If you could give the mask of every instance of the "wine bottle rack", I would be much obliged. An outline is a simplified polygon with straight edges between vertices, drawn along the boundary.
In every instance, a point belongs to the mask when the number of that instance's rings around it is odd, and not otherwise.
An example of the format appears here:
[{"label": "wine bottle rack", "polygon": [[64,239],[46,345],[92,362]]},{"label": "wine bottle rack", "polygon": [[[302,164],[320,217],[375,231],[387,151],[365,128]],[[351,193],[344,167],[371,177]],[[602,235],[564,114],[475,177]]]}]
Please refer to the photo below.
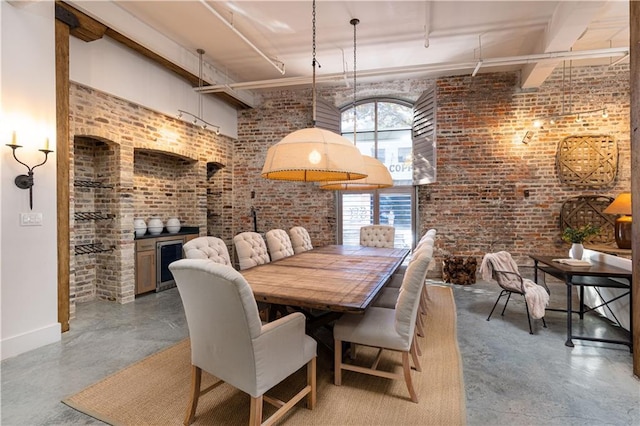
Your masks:
[{"label": "wine bottle rack", "polygon": [[92,244],[84,244],[75,246],[75,255],[80,255],[97,253],[101,253],[110,252],[114,250],[115,246],[104,247],[102,243],[94,243]]}]

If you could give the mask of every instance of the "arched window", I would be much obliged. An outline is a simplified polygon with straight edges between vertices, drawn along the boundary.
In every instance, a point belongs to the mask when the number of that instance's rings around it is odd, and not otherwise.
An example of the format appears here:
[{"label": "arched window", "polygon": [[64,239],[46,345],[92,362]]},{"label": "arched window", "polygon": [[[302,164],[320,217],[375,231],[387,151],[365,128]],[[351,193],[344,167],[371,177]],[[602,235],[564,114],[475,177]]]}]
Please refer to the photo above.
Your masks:
[{"label": "arched window", "polygon": [[386,165],[394,180],[394,187],[371,191],[340,191],[338,196],[339,240],[342,244],[359,244],[359,230],[361,226],[372,224],[392,224],[396,229],[395,247],[412,248],[415,223],[413,215],[414,195],[415,191],[412,185],[412,132],[413,110],[411,103],[387,99],[361,100],[355,107],[355,121],[356,125],[354,138],[354,108],[352,104],[341,111],[341,123],[342,135],[355,142],[362,154],[373,156]]}]

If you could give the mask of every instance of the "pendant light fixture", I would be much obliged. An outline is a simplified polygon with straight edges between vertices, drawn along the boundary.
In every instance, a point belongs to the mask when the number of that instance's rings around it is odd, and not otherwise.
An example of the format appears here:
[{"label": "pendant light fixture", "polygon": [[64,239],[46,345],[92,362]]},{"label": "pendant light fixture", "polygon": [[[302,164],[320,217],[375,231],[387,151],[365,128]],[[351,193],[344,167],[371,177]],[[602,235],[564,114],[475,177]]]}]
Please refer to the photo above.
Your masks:
[{"label": "pendant light fixture", "polygon": [[[331,190],[355,190],[359,191],[379,189],[393,186],[393,180],[391,175],[386,166],[379,160],[370,156],[364,155],[365,166],[367,177],[362,179],[333,181],[325,182],[320,185],[320,189]],[[356,68],[356,61],[357,57],[356,52],[356,27],[360,21],[356,18],[352,18],[349,23],[353,25],[354,37],[354,54],[353,77],[353,120],[354,124],[353,139],[355,146],[357,131],[356,96],[357,77]]]},{"label": "pendant light fixture", "polygon": [[[342,136],[324,129],[312,127],[295,131],[286,136],[279,142],[269,148],[261,174],[263,178],[276,180],[299,181],[311,181],[315,182],[359,179],[367,177],[363,156],[353,143]],[[316,6],[314,0],[312,8],[313,65],[312,94],[313,122],[315,126],[316,120],[316,85],[315,81],[316,73]]]}]

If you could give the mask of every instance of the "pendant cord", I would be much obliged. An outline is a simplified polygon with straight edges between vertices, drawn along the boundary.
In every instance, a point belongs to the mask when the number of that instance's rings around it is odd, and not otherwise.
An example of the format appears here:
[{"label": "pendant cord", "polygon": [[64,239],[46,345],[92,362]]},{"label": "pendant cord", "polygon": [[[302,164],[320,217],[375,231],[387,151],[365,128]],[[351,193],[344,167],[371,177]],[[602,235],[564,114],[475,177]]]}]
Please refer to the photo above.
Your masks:
[{"label": "pendant cord", "polygon": [[313,0],[312,5],[312,65],[313,69],[312,78],[312,115],[313,125],[315,128],[316,120],[316,66],[317,62],[316,57],[316,4],[315,0]]},{"label": "pendant cord", "polygon": [[[199,78],[198,85],[199,89],[201,89],[203,84],[203,54],[206,52],[202,49],[197,49],[197,53],[199,54]],[[199,92],[198,102],[198,116],[202,118],[202,111],[203,107],[202,94],[203,93]]]}]

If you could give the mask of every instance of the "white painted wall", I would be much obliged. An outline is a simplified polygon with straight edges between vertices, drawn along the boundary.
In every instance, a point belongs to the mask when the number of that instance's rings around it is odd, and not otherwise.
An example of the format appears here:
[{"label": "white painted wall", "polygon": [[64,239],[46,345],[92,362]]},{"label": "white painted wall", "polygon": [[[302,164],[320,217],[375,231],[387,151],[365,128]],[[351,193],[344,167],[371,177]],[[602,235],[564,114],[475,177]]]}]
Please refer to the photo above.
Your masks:
[{"label": "white painted wall", "polygon": [[[133,102],[166,115],[176,116],[179,109],[199,115],[199,97],[190,84],[155,63],[108,37],[88,43],[71,36],[70,41],[70,80]],[[201,118],[214,125],[220,126],[221,134],[237,139],[237,113],[236,109],[210,95],[201,95],[203,104]]]},{"label": "white painted wall", "polygon": [[54,10],[54,2],[11,2],[1,1],[0,6],[0,56],[1,60],[0,83],[1,118],[0,123],[0,326],[0,358],[5,359],[61,339],[61,328],[57,318],[57,254],[56,225],[56,160],[54,151],[46,164],[34,170],[33,212],[43,214],[42,226],[20,226],[20,213],[29,212],[29,192],[14,185],[15,176],[26,173],[27,168],[13,160],[11,149],[6,146],[15,130],[18,144],[23,145],[17,152],[18,158],[31,166],[40,162],[44,155],[36,150],[44,147],[45,137],[50,139],[50,149],[56,150]]}]

